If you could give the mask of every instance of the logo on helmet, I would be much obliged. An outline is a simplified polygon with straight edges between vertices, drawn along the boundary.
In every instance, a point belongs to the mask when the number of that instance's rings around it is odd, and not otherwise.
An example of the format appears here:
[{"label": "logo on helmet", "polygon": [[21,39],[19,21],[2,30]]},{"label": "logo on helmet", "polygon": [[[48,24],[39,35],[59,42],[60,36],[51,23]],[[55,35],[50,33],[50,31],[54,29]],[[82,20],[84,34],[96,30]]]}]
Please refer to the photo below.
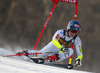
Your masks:
[{"label": "logo on helmet", "polygon": [[80,26],[76,24],[74,26],[78,28],[80,28]]}]

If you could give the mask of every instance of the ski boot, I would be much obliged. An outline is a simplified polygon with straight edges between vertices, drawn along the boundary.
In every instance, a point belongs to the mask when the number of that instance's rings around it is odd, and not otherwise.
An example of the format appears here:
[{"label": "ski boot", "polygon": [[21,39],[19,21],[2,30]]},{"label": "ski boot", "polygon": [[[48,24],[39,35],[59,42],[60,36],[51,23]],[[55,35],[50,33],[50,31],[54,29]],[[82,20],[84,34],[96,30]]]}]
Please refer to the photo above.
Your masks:
[{"label": "ski boot", "polygon": [[43,64],[44,63],[44,59],[42,58],[29,58],[32,60],[36,63],[39,64]]},{"label": "ski boot", "polygon": [[73,69],[73,65],[71,64],[67,64],[65,68],[69,69]]}]

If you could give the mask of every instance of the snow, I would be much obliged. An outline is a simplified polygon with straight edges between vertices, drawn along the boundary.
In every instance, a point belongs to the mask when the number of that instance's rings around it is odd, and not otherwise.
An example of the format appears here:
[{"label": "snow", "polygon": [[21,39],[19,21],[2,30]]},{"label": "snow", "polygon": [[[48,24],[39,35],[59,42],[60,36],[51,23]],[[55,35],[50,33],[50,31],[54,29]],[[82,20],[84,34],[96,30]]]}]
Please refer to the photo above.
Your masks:
[{"label": "snow", "polygon": [[17,57],[2,57],[2,55],[11,54],[15,54],[13,52],[5,50],[5,49],[0,48],[0,56],[1,54],[0,59],[0,73],[74,73],[72,72],[77,73],[90,73],[88,72],[82,71],[70,70],[63,68],[62,68],[51,66],[41,64],[37,64],[32,62],[25,61],[23,61],[27,59],[24,57],[23,56],[24,59]]}]

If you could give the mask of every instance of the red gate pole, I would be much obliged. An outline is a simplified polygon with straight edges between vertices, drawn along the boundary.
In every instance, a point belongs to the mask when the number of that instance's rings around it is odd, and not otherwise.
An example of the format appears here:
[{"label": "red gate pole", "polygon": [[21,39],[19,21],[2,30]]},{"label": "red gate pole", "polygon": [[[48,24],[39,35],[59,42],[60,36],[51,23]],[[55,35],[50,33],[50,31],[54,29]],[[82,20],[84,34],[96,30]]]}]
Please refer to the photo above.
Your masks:
[{"label": "red gate pole", "polygon": [[33,49],[34,51],[36,49],[37,45],[38,44],[41,37],[45,29],[50,18],[57,4],[54,4],[54,5],[46,21],[41,32],[35,45]]},{"label": "red gate pole", "polygon": [[[77,18],[77,14],[78,4],[78,0],[77,1],[75,5],[75,9],[74,20],[78,19]],[[69,59],[69,64],[72,64],[72,54]],[[74,46],[70,47],[73,49]]]},{"label": "red gate pole", "polygon": [[77,13],[78,5],[78,0],[77,1],[75,5],[75,12],[74,19],[75,21],[77,17]]}]

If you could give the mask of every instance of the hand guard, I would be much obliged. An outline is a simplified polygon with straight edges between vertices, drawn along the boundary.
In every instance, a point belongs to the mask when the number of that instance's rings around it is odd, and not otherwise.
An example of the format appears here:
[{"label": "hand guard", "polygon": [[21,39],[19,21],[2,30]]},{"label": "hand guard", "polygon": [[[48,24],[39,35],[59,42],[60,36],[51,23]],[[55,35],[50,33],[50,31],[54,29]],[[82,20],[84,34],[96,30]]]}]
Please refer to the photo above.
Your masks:
[{"label": "hand guard", "polygon": [[80,60],[81,59],[77,59],[75,62],[77,63],[75,64],[77,68],[78,67],[82,66],[82,64]]},{"label": "hand guard", "polygon": [[64,47],[63,46],[60,50],[65,53],[69,53],[69,52],[68,48]]}]

